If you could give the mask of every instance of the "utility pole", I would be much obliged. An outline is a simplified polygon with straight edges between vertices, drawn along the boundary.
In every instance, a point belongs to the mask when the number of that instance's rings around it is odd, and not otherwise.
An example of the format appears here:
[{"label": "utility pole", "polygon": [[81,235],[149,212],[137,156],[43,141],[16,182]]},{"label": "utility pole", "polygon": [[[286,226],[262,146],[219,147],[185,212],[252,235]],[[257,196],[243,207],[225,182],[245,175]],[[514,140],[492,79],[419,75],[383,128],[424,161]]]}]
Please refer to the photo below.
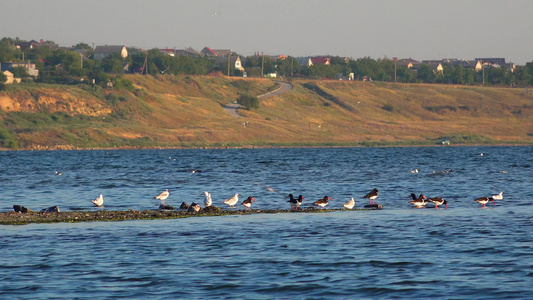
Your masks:
[{"label": "utility pole", "polygon": [[264,78],[264,56],[263,52],[261,53],[262,57],[262,61],[261,74],[261,78]]},{"label": "utility pole", "polygon": [[393,57],[394,65],[395,69],[394,67],[394,81],[396,84],[397,80],[397,57]]},{"label": "utility pole", "polygon": [[229,78],[230,74],[230,62],[231,52],[229,52],[228,55],[228,68],[227,75]]}]

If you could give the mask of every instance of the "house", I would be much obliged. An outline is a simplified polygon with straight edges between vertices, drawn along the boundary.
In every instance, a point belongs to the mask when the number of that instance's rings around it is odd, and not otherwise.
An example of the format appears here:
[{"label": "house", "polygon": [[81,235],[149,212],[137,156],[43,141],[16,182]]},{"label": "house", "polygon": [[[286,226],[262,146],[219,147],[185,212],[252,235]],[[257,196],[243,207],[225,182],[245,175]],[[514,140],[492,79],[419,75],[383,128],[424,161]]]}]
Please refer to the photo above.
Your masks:
[{"label": "house", "polygon": [[298,63],[301,67],[310,67],[310,66],[322,64],[323,65],[330,65],[331,59],[330,57],[322,56],[318,56],[316,57],[298,57],[294,58]]},{"label": "house", "polygon": [[444,69],[441,63],[439,62],[435,63],[417,63],[412,65],[412,68],[415,70],[419,70],[422,64],[423,65],[428,65],[434,73],[438,73],[443,74],[443,71]]},{"label": "house", "polygon": [[414,67],[413,66],[416,64],[420,64],[420,62],[415,60],[410,57],[407,59],[401,59],[397,60],[397,65],[402,66],[404,66],[409,69]]},{"label": "house", "polygon": [[308,66],[317,65],[330,65],[331,59],[330,57],[310,57],[310,65]]},{"label": "house", "polygon": [[[239,56],[231,56],[229,59],[229,64],[235,68],[235,69],[241,71],[242,73],[245,69],[241,60]],[[217,67],[224,68],[224,70],[226,70],[228,66],[228,59],[227,55],[226,57],[221,56],[216,58],[215,62],[215,66]]]},{"label": "house", "polygon": [[190,47],[189,47],[182,50],[175,50],[175,55],[178,56],[185,56],[198,57],[202,55],[197,51]]},{"label": "house", "polygon": [[200,52],[201,55],[204,56],[218,57],[219,56],[226,56],[226,57],[231,55],[231,50],[221,49],[215,50],[208,47],[204,47]]},{"label": "house", "polygon": [[174,49],[164,48],[166,49],[159,49],[159,51],[169,56],[174,57],[176,56],[176,50]]},{"label": "house", "polygon": [[123,58],[129,57],[128,56],[128,52],[125,46],[121,45],[112,45],[110,46],[106,45],[104,46],[97,46],[94,50],[94,59],[97,60],[102,60],[106,57],[113,54],[118,53]]},{"label": "house", "polygon": [[21,67],[25,68],[30,76],[38,77],[39,75],[39,70],[37,69],[36,68],[35,64],[29,62],[29,61],[27,62],[2,62],[1,65],[1,71],[12,71],[12,69],[17,67]]},{"label": "house", "polygon": [[14,78],[14,74],[7,70],[2,72],[7,78],[5,84],[10,84],[15,83],[13,82],[19,83],[21,82],[21,78]]}]

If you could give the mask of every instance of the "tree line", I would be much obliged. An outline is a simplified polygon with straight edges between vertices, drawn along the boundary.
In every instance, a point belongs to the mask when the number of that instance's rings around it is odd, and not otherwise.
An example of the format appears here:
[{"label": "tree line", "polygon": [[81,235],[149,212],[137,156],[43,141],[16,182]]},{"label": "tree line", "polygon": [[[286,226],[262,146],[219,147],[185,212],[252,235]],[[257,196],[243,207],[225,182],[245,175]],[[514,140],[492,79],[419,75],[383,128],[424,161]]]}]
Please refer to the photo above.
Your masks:
[{"label": "tree line", "polygon": [[[101,61],[94,59],[92,48],[88,44],[80,43],[71,48],[73,50],[55,49],[46,46],[51,42],[22,51],[14,46],[24,41],[4,37],[0,41],[0,62],[31,60],[39,71],[39,77],[32,79],[36,82],[64,84],[94,83],[103,86],[110,82],[120,85],[125,82],[118,76],[125,73],[162,74],[171,74],[204,75],[214,72],[228,73],[228,64],[227,60],[203,56],[170,56],[157,49],[145,51],[133,48],[128,48],[129,56],[123,59],[118,53],[108,56]],[[533,61],[523,66],[518,66],[512,71],[505,67],[493,68],[485,68],[483,72],[467,69],[460,65],[443,64],[443,72],[436,72],[427,64],[422,64],[417,70],[409,69],[405,66],[396,65],[391,59],[385,58],[374,59],[369,57],[355,59],[347,59],[337,56],[330,57],[330,65],[315,64],[309,67],[299,65],[296,58],[290,56],[281,58],[257,55],[245,57],[232,53],[234,57],[240,56],[248,76],[259,77],[263,74],[275,73],[283,77],[302,77],[326,79],[347,78],[352,72],[355,80],[370,78],[375,81],[411,83],[436,83],[447,84],[509,86],[525,86],[533,84]],[[24,67],[13,68],[14,77],[22,78],[29,77]],[[243,76],[243,72],[230,63],[229,68],[229,76]],[[86,50],[83,55],[74,50]],[[5,81],[3,73],[0,77],[0,82]]]}]

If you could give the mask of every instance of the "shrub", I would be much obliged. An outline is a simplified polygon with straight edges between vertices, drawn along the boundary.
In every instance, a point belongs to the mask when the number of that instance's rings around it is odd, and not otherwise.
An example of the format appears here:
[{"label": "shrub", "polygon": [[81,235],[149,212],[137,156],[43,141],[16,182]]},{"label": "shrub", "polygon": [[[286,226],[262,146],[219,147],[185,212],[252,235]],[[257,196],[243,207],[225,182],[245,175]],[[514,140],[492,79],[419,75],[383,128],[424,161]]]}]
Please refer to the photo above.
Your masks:
[{"label": "shrub", "polygon": [[249,110],[255,108],[256,110],[259,106],[259,101],[257,97],[249,94],[241,94],[239,98],[237,99],[237,103],[243,106],[247,109]]},{"label": "shrub", "polygon": [[392,112],[394,111],[394,106],[393,106],[389,104],[385,105],[381,108],[387,111]]}]

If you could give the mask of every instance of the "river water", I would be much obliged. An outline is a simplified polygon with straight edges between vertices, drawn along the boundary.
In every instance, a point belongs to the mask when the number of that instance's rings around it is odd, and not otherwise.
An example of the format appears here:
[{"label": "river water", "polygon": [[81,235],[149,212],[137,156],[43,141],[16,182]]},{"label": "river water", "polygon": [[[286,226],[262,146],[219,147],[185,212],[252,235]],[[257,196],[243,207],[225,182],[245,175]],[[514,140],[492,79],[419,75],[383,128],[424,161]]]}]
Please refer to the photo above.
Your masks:
[{"label": "river water", "polygon": [[[339,208],[351,197],[356,198],[356,208],[369,203],[362,197],[375,187],[381,191],[376,202],[384,206],[382,211],[340,211],[318,214],[295,213],[191,218],[187,219],[0,226],[0,299],[84,299],[139,298],[162,299],[191,298],[195,299],[218,298],[269,299],[273,298],[454,299],[533,299],[533,269],[533,147],[465,147],[282,149],[140,150],[0,152],[0,211],[11,211],[14,203],[37,210],[57,204],[63,210],[134,210],[156,209],[160,203],[152,197],[169,188],[168,204],[178,206],[182,202],[203,202],[202,191],[210,191],[215,205],[223,207],[222,201],[235,193],[256,198],[255,209],[289,208],[284,197],[289,193],[305,196],[305,207],[326,195],[332,198],[331,208]],[[448,202],[448,209],[415,209],[407,202],[410,193],[444,197]],[[504,199],[482,208],[473,199],[494,194],[504,190]],[[105,208],[95,208],[90,201],[100,194],[104,194]]]}]

